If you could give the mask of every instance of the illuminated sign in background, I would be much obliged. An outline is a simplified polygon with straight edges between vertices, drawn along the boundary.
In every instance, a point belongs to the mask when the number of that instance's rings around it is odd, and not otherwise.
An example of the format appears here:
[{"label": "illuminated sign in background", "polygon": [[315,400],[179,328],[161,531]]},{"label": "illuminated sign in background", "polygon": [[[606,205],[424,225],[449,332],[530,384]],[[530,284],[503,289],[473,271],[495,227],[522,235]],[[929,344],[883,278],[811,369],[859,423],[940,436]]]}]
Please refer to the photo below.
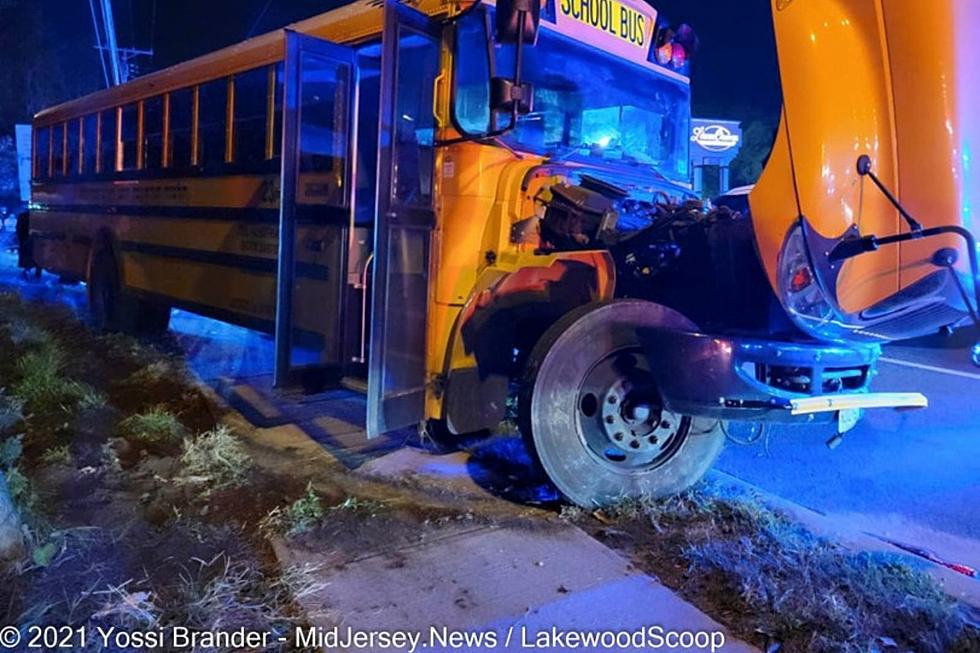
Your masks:
[{"label": "illuminated sign in background", "polygon": [[21,202],[28,202],[30,197],[32,131],[30,125],[25,125],[17,124],[15,128],[16,146],[18,165],[20,196]]},{"label": "illuminated sign in background", "polygon": [[737,155],[740,149],[742,137],[742,131],[739,122],[726,120],[710,120],[693,118],[690,142],[690,158],[694,166],[705,165],[713,165],[728,166]]}]

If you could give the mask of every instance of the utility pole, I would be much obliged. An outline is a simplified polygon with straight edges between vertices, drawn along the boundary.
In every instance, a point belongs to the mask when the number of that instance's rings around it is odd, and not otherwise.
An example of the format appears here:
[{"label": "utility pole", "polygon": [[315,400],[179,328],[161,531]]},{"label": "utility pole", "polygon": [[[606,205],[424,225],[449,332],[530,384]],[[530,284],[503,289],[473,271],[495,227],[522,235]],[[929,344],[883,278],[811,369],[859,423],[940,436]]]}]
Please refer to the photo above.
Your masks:
[{"label": "utility pole", "polygon": [[[119,47],[112,4],[111,0],[97,0],[100,11],[96,11],[96,0],[89,0],[96,37],[96,48],[99,52],[106,80],[106,86],[124,84],[137,74],[135,60],[139,57],[153,57],[153,51],[134,48],[123,48]],[[106,57],[110,65],[106,66]]]},{"label": "utility pole", "polygon": [[127,72],[121,61],[116,38],[115,26],[112,8],[111,0],[101,0],[103,20],[110,63],[114,85],[118,85],[127,81],[128,77]]}]

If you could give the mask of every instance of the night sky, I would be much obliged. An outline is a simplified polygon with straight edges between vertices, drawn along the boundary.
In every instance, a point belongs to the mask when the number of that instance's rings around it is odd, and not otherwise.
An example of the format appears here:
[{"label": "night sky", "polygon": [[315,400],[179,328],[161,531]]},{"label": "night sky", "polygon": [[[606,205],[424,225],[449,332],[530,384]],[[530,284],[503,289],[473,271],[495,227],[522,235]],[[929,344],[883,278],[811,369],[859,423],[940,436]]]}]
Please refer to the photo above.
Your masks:
[{"label": "night sky", "polygon": [[[693,114],[698,117],[741,120],[744,134],[742,153],[732,165],[733,183],[752,183],[770,149],[780,104],[779,86],[769,0],[657,0],[652,3],[673,24],[690,23],[699,35],[701,48],[692,66]],[[0,0],[0,134],[10,134],[15,123],[29,121],[33,111],[104,88],[105,78],[96,48],[89,0]],[[144,73],[164,68],[344,4],[344,0],[113,0],[119,46],[154,50],[154,58],[141,61]]]},{"label": "night sky", "polygon": [[[769,0],[657,0],[654,5],[674,23],[691,23],[700,37],[701,50],[694,64],[693,79],[695,114],[724,117],[716,114],[772,113],[779,108],[778,81],[772,32]],[[153,68],[165,67],[240,41],[250,33],[259,34],[344,3],[334,0],[113,0],[121,44],[154,49]],[[52,45],[78,65],[88,61],[98,80],[102,78],[95,51],[90,47],[94,40],[88,2],[84,0],[46,0],[45,5],[52,23],[48,47]]]}]

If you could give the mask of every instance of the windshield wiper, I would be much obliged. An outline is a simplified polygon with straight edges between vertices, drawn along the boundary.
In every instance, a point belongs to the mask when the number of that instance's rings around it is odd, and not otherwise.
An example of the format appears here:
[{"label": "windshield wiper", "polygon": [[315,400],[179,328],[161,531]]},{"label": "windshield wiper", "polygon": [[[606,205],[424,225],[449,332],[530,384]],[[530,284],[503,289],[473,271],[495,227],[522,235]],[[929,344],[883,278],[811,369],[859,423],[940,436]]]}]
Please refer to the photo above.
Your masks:
[{"label": "windshield wiper", "polygon": [[569,150],[565,151],[560,154],[554,154],[550,155],[546,161],[546,163],[550,164],[563,162],[567,160],[572,156],[576,154],[581,154],[580,149],[578,148],[570,148]]}]

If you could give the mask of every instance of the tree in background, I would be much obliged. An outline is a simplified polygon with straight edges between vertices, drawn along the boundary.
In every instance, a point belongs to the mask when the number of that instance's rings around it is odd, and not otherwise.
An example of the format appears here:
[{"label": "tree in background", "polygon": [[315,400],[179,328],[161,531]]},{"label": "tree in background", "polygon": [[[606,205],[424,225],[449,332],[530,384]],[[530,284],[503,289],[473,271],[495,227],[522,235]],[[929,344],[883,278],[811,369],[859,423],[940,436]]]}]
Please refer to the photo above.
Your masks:
[{"label": "tree in background", "polygon": [[19,198],[18,164],[15,140],[9,136],[0,136],[0,203],[9,206]]},{"label": "tree in background", "polygon": [[71,11],[88,11],[88,3],[73,3],[62,11],[54,11],[53,3],[38,2],[34,0],[0,0],[0,81],[0,135],[11,135],[15,124],[30,122],[31,117],[41,109],[93,91],[102,86],[90,23],[79,24]]},{"label": "tree in background", "polygon": [[778,124],[778,115],[757,114],[747,118],[742,118],[742,141],[740,151],[730,165],[731,186],[735,187],[756,183],[770,154],[773,145]]}]

